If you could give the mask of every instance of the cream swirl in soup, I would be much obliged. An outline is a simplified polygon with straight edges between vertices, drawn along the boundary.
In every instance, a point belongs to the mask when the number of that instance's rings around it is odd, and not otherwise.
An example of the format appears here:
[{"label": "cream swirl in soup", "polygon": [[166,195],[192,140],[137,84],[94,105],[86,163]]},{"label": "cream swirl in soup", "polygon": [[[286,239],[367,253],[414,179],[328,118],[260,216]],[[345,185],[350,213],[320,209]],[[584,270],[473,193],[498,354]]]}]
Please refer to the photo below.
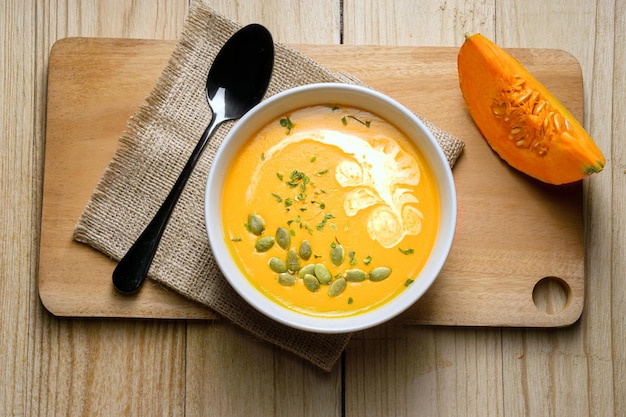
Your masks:
[{"label": "cream swirl in soup", "polygon": [[[367,229],[371,238],[387,248],[398,245],[407,234],[418,235],[421,229],[422,214],[414,204],[420,202],[407,186],[418,186],[420,177],[420,167],[415,157],[402,149],[396,141],[384,136],[373,137],[370,141],[363,138],[334,130],[320,130],[298,132],[288,136],[265,152],[265,159],[269,159],[286,148],[305,141],[313,141],[340,149],[347,156],[334,167],[337,183],[345,190],[344,209],[347,216],[355,216],[362,210],[373,206],[377,206],[367,217]],[[258,184],[261,179],[259,166],[246,193],[248,199],[256,192]]]}]

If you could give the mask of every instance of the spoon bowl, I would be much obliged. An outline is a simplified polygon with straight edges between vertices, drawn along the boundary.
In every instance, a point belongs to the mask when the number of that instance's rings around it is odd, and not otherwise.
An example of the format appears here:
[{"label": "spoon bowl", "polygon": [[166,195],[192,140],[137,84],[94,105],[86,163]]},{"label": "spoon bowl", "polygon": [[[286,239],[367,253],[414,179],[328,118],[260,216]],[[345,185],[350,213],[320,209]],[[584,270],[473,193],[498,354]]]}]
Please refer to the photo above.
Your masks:
[{"label": "spoon bowl", "polygon": [[222,122],[240,118],[262,100],[270,81],[274,62],[274,46],[272,36],[266,28],[257,24],[251,24],[237,31],[224,45],[215,58],[208,75],[206,85],[206,94],[212,113],[211,121],[202,135],[172,189],[152,220],[121,260],[113,272],[112,279],[115,289],[124,294],[132,294],[138,291],[145,279],[171,214],[183,190],[186,183],[210,138],[216,129]]}]

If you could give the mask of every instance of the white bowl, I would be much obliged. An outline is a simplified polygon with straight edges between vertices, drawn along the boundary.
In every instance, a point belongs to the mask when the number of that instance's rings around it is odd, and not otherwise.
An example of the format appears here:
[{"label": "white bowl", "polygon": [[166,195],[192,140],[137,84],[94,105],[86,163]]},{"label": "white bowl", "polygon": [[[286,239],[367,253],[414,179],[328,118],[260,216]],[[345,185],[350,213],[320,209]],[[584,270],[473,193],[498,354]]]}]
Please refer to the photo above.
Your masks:
[{"label": "white bowl", "polygon": [[[452,244],[456,223],[457,207],[455,187],[451,171],[444,154],[432,134],[414,114],[396,101],[378,92],[362,87],[336,83],[306,85],[288,90],[272,96],[253,109],[235,124],[217,151],[208,176],[205,199],[205,217],[209,241],[215,258],[222,272],[232,287],[250,304],[261,313],[288,326],[303,330],[322,333],[343,333],[365,329],[387,321],[409,308],[425,293],[437,277],[447,258]],[[397,296],[381,306],[367,312],[345,317],[320,317],[303,314],[289,309],[269,299],[253,286],[238,268],[225,244],[225,233],[222,221],[222,192],[226,173],[239,150],[266,123],[291,111],[303,107],[328,103],[336,103],[360,108],[371,112],[387,120],[415,142],[432,168],[440,195],[440,222],[436,239],[432,252],[424,267],[413,283]]]}]

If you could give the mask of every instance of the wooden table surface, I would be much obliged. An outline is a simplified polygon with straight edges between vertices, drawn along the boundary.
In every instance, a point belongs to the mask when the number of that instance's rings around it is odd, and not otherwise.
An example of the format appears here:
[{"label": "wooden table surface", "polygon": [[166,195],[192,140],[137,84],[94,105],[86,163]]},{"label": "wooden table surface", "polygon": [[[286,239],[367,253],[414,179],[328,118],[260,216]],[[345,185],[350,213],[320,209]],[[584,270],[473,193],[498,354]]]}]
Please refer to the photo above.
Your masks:
[{"label": "wooden table surface", "polygon": [[0,2],[1,43],[0,128],[0,416],[72,415],[305,416],[626,416],[626,269],[624,219],[626,211],[626,146],[621,135],[626,131],[626,2],[601,0],[446,0],[269,0],[255,1],[205,0],[216,10],[243,24],[257,22],[267,25],[278,42],[298,44],[352,44],[461,46],[466,31],[479,31],[505,47],[558,48],[572,53],[581,64],[584,80],[584,124],[608,158],[604,172],[584,182],[586,262],[586,301],[581,319],[571,327],[559,329],[478,328],[384,325],[358,334],[349,345],[340,363],[328,374],[255,338],[223,321],[80,319],[54,317],[43,308],[37,292],[38,262],[45,141],[46,79],[50,48],[56,40],[71,36],[161,39],[178,39],[191,0],[4,0]]}]

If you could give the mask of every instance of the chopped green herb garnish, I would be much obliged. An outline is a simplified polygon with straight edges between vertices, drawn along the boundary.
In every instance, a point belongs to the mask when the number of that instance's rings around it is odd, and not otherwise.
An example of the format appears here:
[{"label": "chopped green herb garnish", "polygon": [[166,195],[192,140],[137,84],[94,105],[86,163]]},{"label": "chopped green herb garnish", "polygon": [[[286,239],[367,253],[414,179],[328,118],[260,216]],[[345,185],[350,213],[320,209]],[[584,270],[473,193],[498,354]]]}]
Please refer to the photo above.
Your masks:
[{"label": "chopped green herb garnish", "polygon": [[347,117],[348,118],[352,119],[361,124],[369,128],[371,124],[371,121],[369,120],[364,120],[366,121],[361,120],[354,116],[350,115],[346,116],[348,117],[344,116],[341,120],[343,125],[346,126],[348,123]]},{"label": "chopped green herb garnish", "polygon": [[329,172],[329,170],[327,169],[320,171],[316,173],[317,176],[321,176]]},{"label": "chopped green herb garnish", "polygon": [[317,230],[323,230],[324,227],[328,220],[331,219],[336,218],[330,213],[326,213],[322,221],[316,226]]},{"label": "chopped green herb garnish", "polygon": [[234,237],[236,238],[232,238],[231,241],[235,242],[239,242],[242,241],[242,238],[240,237]]},{"label": "chopped green herb garnish", "polygon": [[413,283],[415,281],[412,279],[407,279],[404,284],[407,287]]},{"label": "chopped green herb garnish", "polygon": [[287,117],[285,117],[280,119],[280,124],[281,126],[286,128],[287,129],[286,134],[289,135],[291,131],[294,126],[290,119]]},{"label": "chopped green herb garnish", "polygon": [[353,298],[351,297],[348,298],[348,303],[349,305],[353,303]]},{"label": "chopped green herb garnish", "polygon": [[265,156],[263,152],[261,155],[261,160],[264,161],[265,161]]},{"label": "chopped green herb garnish", "polygon": [[295,170],[291,172],[289,179],[286,183],[290,188],[294,188],[299,187],[304,191],[306,184],[310,183],[310,178],[304,173],[300,171]]},{"label": "chopped green herb garnish", "polygon": [[278,172],[276,174],[278,179],[281,181],[283,181],[284,177],[282,176],[284,175]]},{"label": "chopped green herb garnish", "polygon": [[371,121],[368,120],[364,121],[361,120],[355,117],[356,116],[349,115],[348,117],[366,126],[366,127],[370,127]]},{"label": "chopped green herb garnish", "polygon": [[316,201],[317,200],[311,200],[311,203],[314,204],[318,205],[319,208],[323,210],[325,207],[325,203]]},{"label": "chopped green herb garnish", "polygon": [[371,256],[368,255],[366,258],[364,258],[363,262],[365,265],[369,265],[370,264],[372,260]]},{"label": "chopped green herb garnish", "polygon": [[406,255],[412,254],[414,253],[414,249],[413,248],[409,248],[405,249],[399,248],[400,252]]},{"label": "chopped green herb garnish", "polygon": [[349,251],[349,261],[350,265],[354,265],[358,262],[357,261],[355,257],[355,252],[353,251]]},{"label": "chopped green herb garnish", "polygon": [[310,161],[311,163],[315,162],[317,157],[315,156],[313,156]]},{"label": "chopped green herb garnish", "polygon": [[282,197],[279,195],[275,193],[272,193],[272,195],[277,202],[279,202],[279,203],[283,201]]}]

